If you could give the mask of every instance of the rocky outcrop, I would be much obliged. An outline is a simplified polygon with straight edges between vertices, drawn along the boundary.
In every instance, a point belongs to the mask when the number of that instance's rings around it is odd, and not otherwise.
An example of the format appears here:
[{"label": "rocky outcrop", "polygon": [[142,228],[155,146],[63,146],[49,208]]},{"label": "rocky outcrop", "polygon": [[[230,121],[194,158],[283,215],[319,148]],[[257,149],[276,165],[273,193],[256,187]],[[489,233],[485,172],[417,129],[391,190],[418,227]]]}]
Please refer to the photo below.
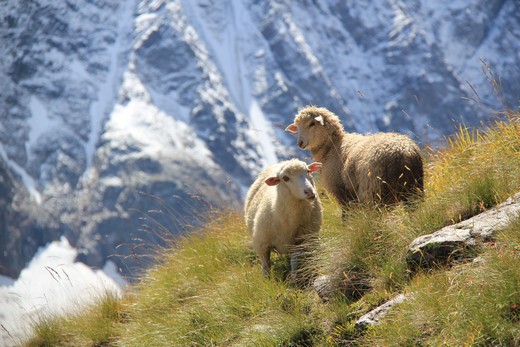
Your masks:
[{"label": "rocky outcrop", "polygon": [[372,310],[359,318],[355,323],[355,327],[359,329],[365,329],[371,325],[378,324],[383,317],[396,305],[401,303],[405,301],[408,296],[404,294],[400,294],[392,299],[386,302],[382,305]]},{"label": "rocky outcrop", "polygon": [[[494,240],[495,234],[509,225],[512,220],[520,215],[520,192],[501,204],[480,214],[461,222],[444,228],[434,233],[418,237],[409,246],[407,260],[408,266],[414,270],[442,265],[451,265],[455,261],[474,259],[475,264],[481,261],[477,256],[480,245]],[[396,305],[405,301],[411,294],[400,294],[362,316],[355,323],[356,328],[363,330],[371,325],[378,324],[383,317]],[[325,280],[314,283],[318,294],[323,293]]]},{"label": "rocky outcrop", "polygon": [[[408,267],[412,273],[420,269],[425,269],[454,264],[465,260],[469,261],[477,257],[482,246],[493,241],[496,233],[508,226],[513,219],[520,215],[520,192],[501,204],[480,214],[456,224],[445,227],[431,234],[421,236],[412,241],[408,248],[406,260]],[[347,297],[354,299],[361,297],[370,288],[358,284],[367,282],[354,277],[362,275],[353,273],[347,281],[344,277],[341,281],[334,280],[330,275],[318,276],[313,283],[313,288],[323,301],[327,301],[337,293],[341,293]],[[365,320],[378,321],[367,316]]]},{"label": "rocky outcrop", "polygon": [[422,268],[450,264],[461,259],[474,257],[480,246],[485,242],[492,241],[496,232],[506,227],[510,222],[514,218],[520,214],[520,193],[519,193],[497,206],[480,214],[459,223],[445,227],[438,231],[431,234],[421,236],[415,239],[408,247],[407,262],[410,269],[415,270]]},{"label": "rocky outcrop", "polygon": [[71,239],[71,230],[58,219],[54,218],[39,205],[33,203],[33,199],[23,184],[11,171],[0,158],[0,274],[16,278],[25,265],[33,256],[41,245],[57,240],[62,234]]}]

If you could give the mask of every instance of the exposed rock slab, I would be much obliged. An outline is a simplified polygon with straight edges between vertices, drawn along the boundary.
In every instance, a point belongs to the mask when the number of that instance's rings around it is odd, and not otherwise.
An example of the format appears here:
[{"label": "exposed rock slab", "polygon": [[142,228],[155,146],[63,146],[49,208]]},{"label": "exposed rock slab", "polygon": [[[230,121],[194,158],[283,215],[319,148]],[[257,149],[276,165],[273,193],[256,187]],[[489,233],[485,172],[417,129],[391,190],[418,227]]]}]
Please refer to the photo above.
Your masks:
[{"label": "exposed rock slab", "polygon": [[408,296],[404,294],[400,294],[378,307],[369,312],[358,319],[355,324],[355,327],[359,329],[365,329],[369,326],[373,325],[378,324],[383,317],[387,315],[387,314],[392,308],[394,306],[405,301]]},{"label": "exposed rock slab", "polygon": [[409,267],[413,269],[429,267],[439,264],[448,264],[454,261],[474,255],[477,248],[483,242],[491,241],[497,231],[504,229],[512,220],[520,214],[520,192],[501,204],[489,210],[459,223],[445,227],[436,232],[416,238],[408,247],[407,262]]}]

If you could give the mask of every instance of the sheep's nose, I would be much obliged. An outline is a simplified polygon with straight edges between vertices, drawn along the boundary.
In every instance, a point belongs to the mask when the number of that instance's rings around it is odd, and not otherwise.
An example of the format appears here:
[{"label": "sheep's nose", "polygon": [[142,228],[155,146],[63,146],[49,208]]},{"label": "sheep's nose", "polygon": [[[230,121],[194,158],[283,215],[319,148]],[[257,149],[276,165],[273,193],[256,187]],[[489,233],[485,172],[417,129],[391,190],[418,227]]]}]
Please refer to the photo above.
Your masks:
[{"label": "sheep's nose", "polygon": [[304,193],[307,198],[307,199],[311,199],[311,200],[315,198],[315,194],[313,190],[311,189],[306,189],[305,188]]}]

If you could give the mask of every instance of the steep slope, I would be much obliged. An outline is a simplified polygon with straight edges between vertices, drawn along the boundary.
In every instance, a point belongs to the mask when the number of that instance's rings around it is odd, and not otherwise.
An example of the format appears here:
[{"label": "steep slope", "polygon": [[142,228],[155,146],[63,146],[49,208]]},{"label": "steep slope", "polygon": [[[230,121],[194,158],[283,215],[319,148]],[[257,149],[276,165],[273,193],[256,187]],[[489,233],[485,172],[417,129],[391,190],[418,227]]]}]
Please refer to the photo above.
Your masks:
[{"label": "steep slope", "polygon": [[[333,0],[295,2],[267,0],[261,1],[171,0],[114,2],[101,0],[91,1],[9,0],[3,4],[0,19],[0,115],[0,157],[11,180],[6,181],[7,191],[20,191],[27,216],[24,226],[11,218],[0,237],[18,239],[12,244],[0,244],[0,254],[14,255],[2,258],[2,273],[16,274],[41,244],[64,234],[81,252],[81,260],[100,267],[109,254],[131,255],[139,245],[161,241],[159,236],[139,231],[142,223],[138,217],[156,208],[154,196],[164,200],[176,216],[156,217],[174,232],[195,211],[212,204],[239,205],[246,188],[263,166],[291,156],[309,156],[295,148],[293,139],[283,131],[299,108],[311,103],[329,108],[341,116],[347,129],[360,132],[390,130],[408,133],[423,144],[434,144],[453,129],[454,120],[474,125],[486,120],[491,108],[502,108],[482,70],[482,58],[497,76],[504,90],[504,100],[516,101],[520,68],[520,5],[516,0],[488,1],[460,1],[431,4],[426,1],[379,0],[368,3]],[[7,203],[14,214],[24,215],[19,205]],[[204,195],[204,203],[192,194]],[[124,267],[124,260],[117,258],[120,267]]]}]

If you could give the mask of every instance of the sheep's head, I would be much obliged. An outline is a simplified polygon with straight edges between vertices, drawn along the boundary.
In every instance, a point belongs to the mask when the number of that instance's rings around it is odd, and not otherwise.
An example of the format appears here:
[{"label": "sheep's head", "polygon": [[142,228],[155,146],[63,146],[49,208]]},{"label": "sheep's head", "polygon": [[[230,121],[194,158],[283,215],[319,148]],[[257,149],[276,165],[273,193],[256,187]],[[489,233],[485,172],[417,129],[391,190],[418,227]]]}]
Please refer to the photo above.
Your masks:
[{"label": "sheep's head", "polygon": [[298,199],[305,200],[314,200],[317,195],[312,175],[314,173],[321,168],[322,164],[318,162],[313,163],[308,165],[301,161],[293,158],[288,164],[283,166],[277,174],[266,179],[265,183],[270,186],[275,186],[281,184],[288,188],[291,194]]},{"label": "sheep's head", "polygon": [[294,123],[288,126],[285,130],[298,136],[297,144],[302,149],[307,149],[312,150],[321,146],[326,141],[330,140],[335,135],[343,132],[343,128],[337,116],[325,108],[321,108],[312,106],[308,106],[300,111],[295,117]]}]

